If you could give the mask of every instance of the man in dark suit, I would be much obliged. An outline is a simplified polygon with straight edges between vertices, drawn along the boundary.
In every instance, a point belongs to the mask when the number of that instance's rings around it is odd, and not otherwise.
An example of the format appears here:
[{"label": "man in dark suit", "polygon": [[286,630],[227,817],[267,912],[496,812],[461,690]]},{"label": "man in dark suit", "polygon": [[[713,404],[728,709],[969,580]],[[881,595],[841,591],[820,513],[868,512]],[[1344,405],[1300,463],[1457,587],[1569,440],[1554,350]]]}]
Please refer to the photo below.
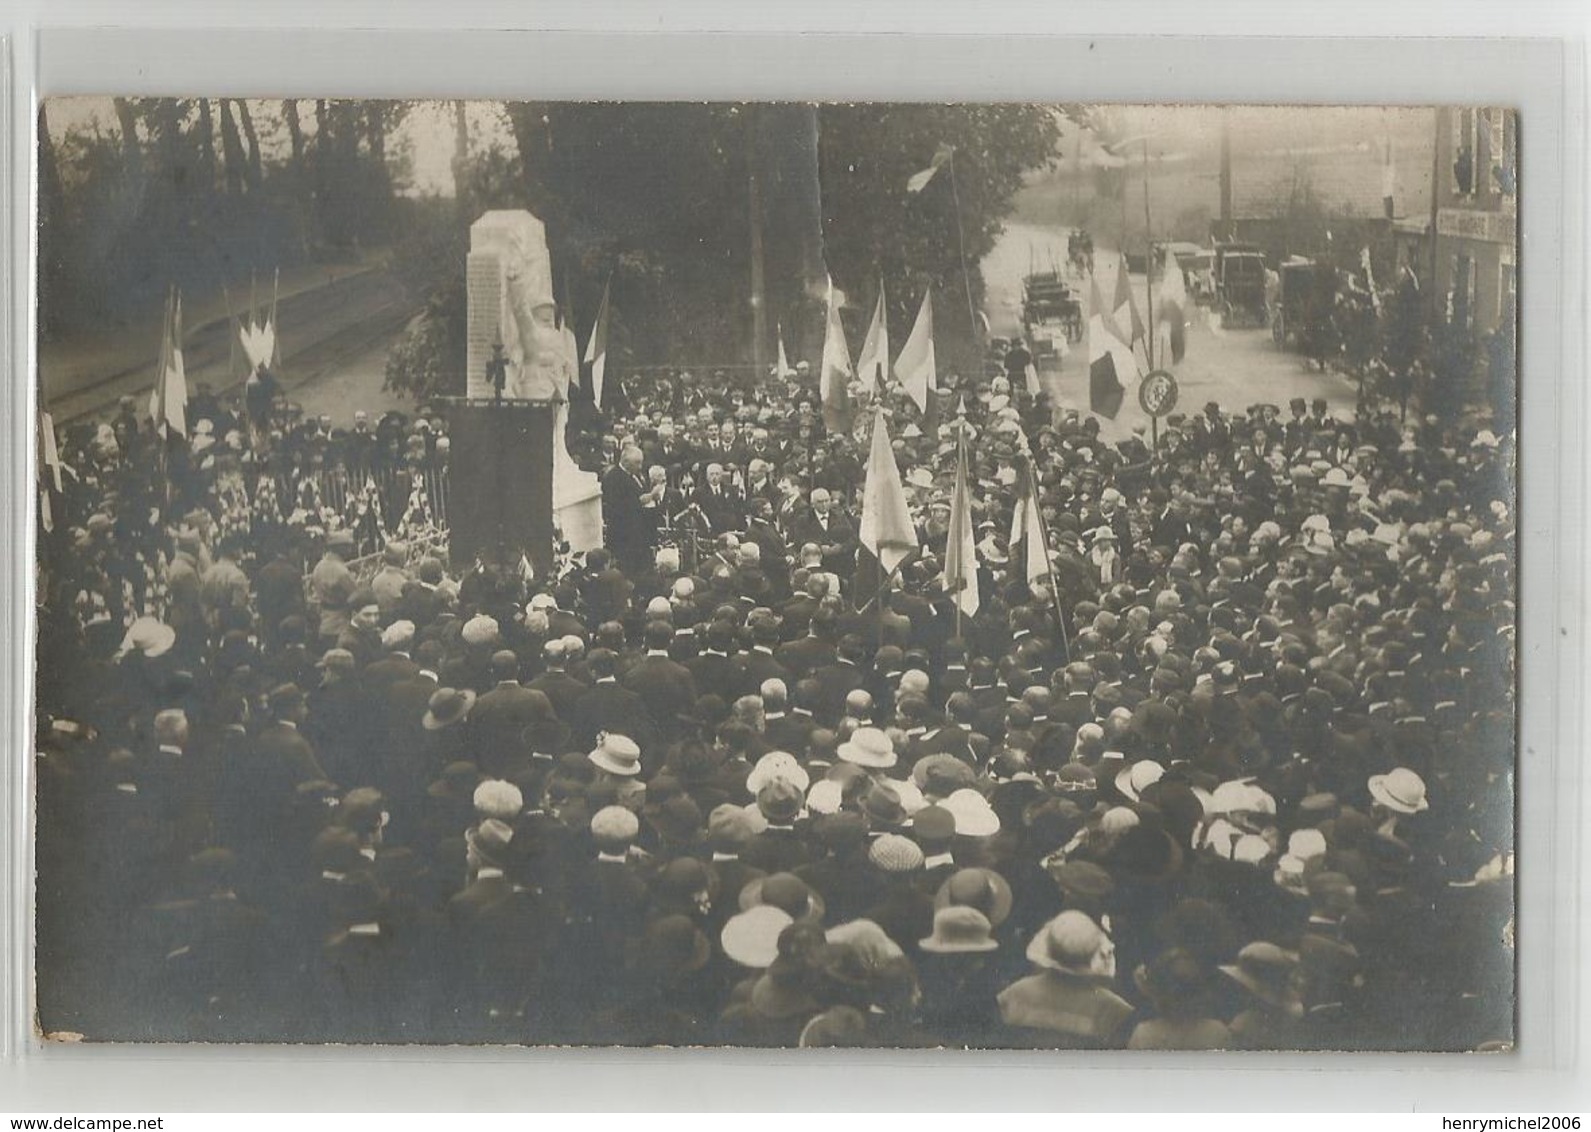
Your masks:
[{"label": "man in dark suit", "polygon": [[797,544],[814,543],[821,549],[824,570],[841,577],[850,577],[854,571],[857,540],[857,529],[850,519],[834,506],[832,494],[824,488],[816,488],[810,495],[811,511],[792,525],[791,542]]},{"label": "man in dark suit", "polygon": [[307,717],[305,694],[295,685],[280,685],[270,693],[269,704],[272,720],[260,733],[255,747],[260,760],[281,767],[294,784],[326,779],[326,775],[309,743],[298,729]]},{"label": "man in dark suit", "polygon": [[412,678],[418,671],[419,666],[412,658],[410,651],[416,628],[412,622],[401,620],[392,623],[382,632],[381,643],[387,654],[365,666],[360,681],[368,697],[374,702],[384,697],[387,689],[396,682]]},{"label": "man in dark suit", "polygon": [[589,686],[567,672],[565,648],[562,638],[555,638],[546,642],[543,648],[544,671],[528,683],[527,687],[545,695],[558,719],[566,721],[572,717],[575,703]]},{"label": "man in dark suit", "polygon": [[526,764],[529,753],[523,750],[519,735],[530,723],[547,718],[554,710],[544,693],[521,685],[518,680],[519,658],[511,650],[500,650],[491,657],[492,672],[496,679],[495,686],[479,697],[470,715],[470,745],[476,763],[482,771],[495,777],[511,777]]},{"label": "man in dark suit", "polygon": [[591,620],[598,623],[620,619],[635,588],[634,584],[621,570],[614,568],[611,556],[606,549],[598,547],[587,552],[588,573],[582,584],[582,592]]},{"label": "man in dark suit", "polygon": [[678,716],[694,705],[697,693],[695,681],[689,668],[669,657],[669,648],[673,641],[673,628],[669,623],[658,620],[648,623],[644,630],[645,654],[624,673],[622,685],[644,701],[662,739],[670,742],[679,737]]},{"label": "man in dark suit", "polygon": [[736,695],[757,695],[764,681],[775,679],[785,681],[789,680],[789,673],[779,664],[774,655],[774,648],[778,643],[778,626],[773,620],[754,620],[752,627],[752,647],[736,657],[739,673],[733,688]]},{"label": "man in dark suit", "polygon": [[425,756],[428,748],[423,720],[430,699],[439,687],[437,671],[443,656],[442,646],[437,641],[425,641],[414,650],[416,669],[413,675],[388,685],[381,700],[373,702],[377,725],[385,724],[386,743],[379,759],[373,781],[398,803],[417,798],[429,781],[430,772],[442,769],[426,766]]},{"label": "man in dark suit", "polygon": [[636,693],[620,685],[616,677],[616,656],[611,650],[599,648],[591,652],[587,662],[594,682],[574,704],[569,721],[575,742],[587,746],[593,745],[599,732],[610,731],[630,736],[647,754],[656,750],[658,731],[646,702]]},{"label": "man in dark suit", "polygon": [[685,663],[691,674],[696,688],[703,694],[709,693],[724,696],[728,690],[733,688],[739,678],[739,670],[734,659],[729,654],[735,643],[734,628],[726,622],[716,621],[707,626],[703,650],[698,655]]},{"label": "man in dark suit", "polygon": [[307,695],[307,714],[302,727],[304,736],[316,749],[317,757],[333,781],[353,785],[367,782],[367,764],[372,753],[370,726],[373,721],[370,711],[371,699],[361,684],[353,654],[343,649],[330,649],[319,663],[322,673],[321,683]]},{"label": "man in dark suit", "polygon": [[693,501],[707,517],[714,535],[744,529],[744,502],[721,464],[715,462],[707,464],[704,474],[704,482],[698,487]]},{"label": "man in dark suit", "polygon": [[860,637],[849,635],[841,638],[834,662],[814,670],[813,677],[818,686],[817,697],[813,710],[814,716],[822,726],[834,728],[843,714],[846,697],[851,691],[864,687],[867,674],[859,667],[865,655],[865,647]]},{"label": "man in dark suit", "polygon": [[642,474],[642,454],[639,448],[629,447],[622,452],[618,466],[609,470],[602,478],[602,497],[605,526],[605,542],[626,572],[636,576],[645,570],[649,557],[649,544],[653,522],[646,505],[650,489]]},{"label": "man in dark suit", "polygon": [[792,753],[799,759],[804,758],[807,752],[809,737],[817,725],[810,715],[793,713],[789,709],[788,687],[783,680],[771,679],[763,682],[760,691],[764,712],[764,737],[771,748]]}]

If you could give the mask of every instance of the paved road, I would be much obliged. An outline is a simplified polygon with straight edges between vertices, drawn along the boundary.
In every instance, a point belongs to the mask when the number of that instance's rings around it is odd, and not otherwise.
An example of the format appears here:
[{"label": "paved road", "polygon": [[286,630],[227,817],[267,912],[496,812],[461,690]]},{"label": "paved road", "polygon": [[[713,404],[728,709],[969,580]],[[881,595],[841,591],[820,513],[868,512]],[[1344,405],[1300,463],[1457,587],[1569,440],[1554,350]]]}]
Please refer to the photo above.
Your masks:
[{"label": "paved road", "polygon": [[[306,290],[282,299],[277,306],[283,357],[280,378],[295,399],[333,406],[347,395],[333,390],[346,381],[371,411],[387,407],[378,401],[386,348],[412,314],[415,306],[392,275],[379,269],[344,275],[327,286]],[[125,349],[74,354],[70,344],[41,352],[40,365],[44,402],[59,423],[111,411],[120,395],[132,394],[144,401],[153,387],[159,343],[158,317],[139,338],[148,338],[147,352],[130,341]],[[185,369],[190,389],[206,381],[219,393],[240,384],[246,365],[227,319],[219,319],[193,329],[184,342]]]},{"label": "paved road", "polygon": [[[1178,411],[1196,415],[1209,400],[1238,412],[1254,402],[1271,402],[1283,408],[1292,397],[1326,398],[1336,414],[1352,414],[1356,390],[1344,376],[1308,368],[1298,354],[1283,351],[1273,343],[1268,329],[1226,330],[1209,322],[1203,309],[1193,308],[1188,312],[1187,345],[1183,362],[1169,367],[1179,383]],[[1068,229],[1012,223],[982,265],[987,287],[987,309],[994,335],[1010,335],[1020,331],[1021,282],[1035,260],[1047,271],[1051,257],[1064,264]],[[1086,410],[1088,402],[1086,339],[1073,345],[1059,372],[1044,375],[1053,400],[1064,407]],[[1114,422],[1102,420],[1102,433],[1117,439],[1146,424],[1130,386],[1123,411]],[[1114,250],[1097,250],[1095,272],[1107,302],[1115,287],[1118,257]],[[1145,304],[1145,279],[1135,274],[1129,277],[1142,312]],[[1157,356],[1157,367],[1167,360]]]}]

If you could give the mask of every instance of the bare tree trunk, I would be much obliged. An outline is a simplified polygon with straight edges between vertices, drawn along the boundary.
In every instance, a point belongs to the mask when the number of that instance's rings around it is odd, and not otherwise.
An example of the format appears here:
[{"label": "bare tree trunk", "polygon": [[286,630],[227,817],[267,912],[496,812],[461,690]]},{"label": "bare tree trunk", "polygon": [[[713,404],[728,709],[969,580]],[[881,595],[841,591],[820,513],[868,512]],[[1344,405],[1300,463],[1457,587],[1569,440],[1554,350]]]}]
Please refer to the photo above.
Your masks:
[{"label": "bare tree trunk", "polygon": [[230,107],[231,100],[222,99],[220,103],[221,115],[221,127],[227,191],[232,194],[241,194],[243,190],[245,157],[235,122]]},{"label": "bare tree trunk", "polygon": [[215,146],[214,125],[210,99],[199,99],[199,131],[200,153],[199,178],[203,192],[209,193],[214,190],[217,166],[217,155]]},{"label": "bare tree trunk", "polygon": [[308,184],[305,165],[305,143],[297,99],[283,99],[281,106],[290,137],[291,154],[290,161],[290,177],[296,209],[301,249],[307,257],[309,251],[307,191]]},{"label": "bare tree trunk", "polygon": [[262,170],[258,139],[249,108],[246,100],[236,100],[236,105],[244,137],[247,143],[247,155],[245,167],[245,179],[250,191],[259,191],[262,179]]},{"label": "bare tree trunk", "polygon": [[385,134],[386,130],[385,111],[385,104],[378,100],[370,100],[365,105],[365,131],[371,154],[379,169],[385,169]]},{"label": "bare tree trunk", "polygon": [[290,136],[292,163],[295,171],[302,173],[305,148],[305,144],[299,112],[297,99],[284,99],[282,103],[283,114]]},{"label": "bare tree trunk", "polygon": [[177,99],[156,99],[159,129],[159,145],[162,177],[182,194],[189,189],[186,165],[183,158],[182,107]]},{"label": "bare tree trunk", "polygon": [[455,189],[455,198],[461,210],[466,210],[469,139],[467,112],[467,103],[463,100],[455,100],[453,105],[454,117],[455,146],[452,167]]},{"label": "bare tree trunk", "polygon": [[129,172],[136,171],[141,164],[140,145],[137,128],[137,113],[128,98],[115,98],[114,105],[121,132],[121,143],[124,161]]}]

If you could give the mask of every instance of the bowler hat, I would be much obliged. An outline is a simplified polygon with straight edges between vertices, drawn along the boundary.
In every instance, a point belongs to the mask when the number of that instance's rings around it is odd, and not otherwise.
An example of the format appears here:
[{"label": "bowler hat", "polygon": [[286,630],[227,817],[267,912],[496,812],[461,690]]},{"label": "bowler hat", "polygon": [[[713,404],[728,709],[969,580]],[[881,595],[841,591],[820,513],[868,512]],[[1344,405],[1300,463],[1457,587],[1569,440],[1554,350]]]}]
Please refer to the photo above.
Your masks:
[{"label": "bowler hat", "polygon": [[510,844],[513,837],[513,828],[499,819],[488,819],[466,832],[466,840],[470,848],[474,850],[477,856],[490,865],[502,867],[507,864],[511,853]]},{"label": "bowler hat", "polygon": [[796,920],[822,921],[826,906],[820,895],[792,873],[777,873],[770,876],[754,878],[742,890],[737,899],[742,912],[761,905],[769,905],[779,908]]},{"label": "bowler hat", "polygon": [[427,787],[427,794],[431,797],[441,799],[452,799],[462,801],[470,799],[477,784],[482,780],[482,775],[475,763],[467,761],[454,761],[445,767],[440,777]]},{"label": "bowler hat", "polygon": [[988,868],[974,867],[958,870],[941,885],[934,899],[936,910],[958,905],[973,908],[986,917],[991,926],[997,927],[1007,919],[1013,906],[1013,894],[1010,884],[998,873]]}]

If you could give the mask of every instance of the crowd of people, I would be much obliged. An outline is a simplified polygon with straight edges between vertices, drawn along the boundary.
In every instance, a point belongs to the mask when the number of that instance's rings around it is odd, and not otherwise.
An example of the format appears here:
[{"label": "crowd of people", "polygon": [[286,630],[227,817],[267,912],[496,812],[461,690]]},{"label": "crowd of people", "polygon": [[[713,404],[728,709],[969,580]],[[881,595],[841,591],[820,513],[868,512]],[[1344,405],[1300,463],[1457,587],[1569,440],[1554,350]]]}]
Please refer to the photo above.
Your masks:
[{"label": "crowd of people", "polygon": [[[189,437],[159,438],[130,406],[114,422],[67,435],[40,553],[37,659],[37,990],[42,1028],[100,1039],[1222,1049],[1476,1049],[1512,1039],[1514,531],[1511,440],[1470,425],[1366,410],[1350,421],[1303,401],[1167,418],[1155,452],[1143,437],[1105,444],[1096,426],[999,377],[964,381],[941,423],[892,396],[885,413],[922,546],[889,580],[855,580],[870,405],[851,429],[828,429],[806,365],[789,379],[750,384],[711,374],[637,383],[588,454],[603,476],[606,542],[540,578],[511,564],[450,563],[418,486],[448,458],[443,421],[301,421],[261,430],[202,406]],[[963,614],[941,584],[961,436],[972,480],[980,606]],[[308,488],[368,443],[399,503],[352,492],[337,508]],[[1050,561],[1037,579],[1007,539],[1030,459]]]}]

